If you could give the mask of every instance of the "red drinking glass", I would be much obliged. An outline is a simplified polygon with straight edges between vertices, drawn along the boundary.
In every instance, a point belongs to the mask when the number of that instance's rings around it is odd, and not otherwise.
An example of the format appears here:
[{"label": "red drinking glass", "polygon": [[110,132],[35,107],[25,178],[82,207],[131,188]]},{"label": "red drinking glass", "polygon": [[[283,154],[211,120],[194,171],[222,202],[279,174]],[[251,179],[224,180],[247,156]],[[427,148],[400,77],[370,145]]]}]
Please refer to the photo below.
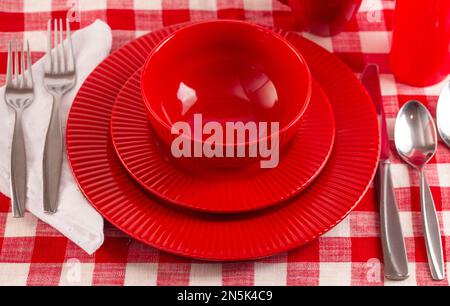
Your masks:
[{"label": "red drinking glass", "polygon": [[397,0],[396,4],[392,46],[390,57],[392,71],[398,80],[407,84],[420,87],[433,85],[443,80],[449,74],[450,64],[449,46],[450,40],[450,0]]},{"label": "red drinking glass", "polygon": [[347,23],[355,16],[361,4],[362,0],[280,0],[291,7],[294,19],[295,25],[298,30],[305,30],[314,34],[322,36],[330,36],[335,35],[342,31]]}]

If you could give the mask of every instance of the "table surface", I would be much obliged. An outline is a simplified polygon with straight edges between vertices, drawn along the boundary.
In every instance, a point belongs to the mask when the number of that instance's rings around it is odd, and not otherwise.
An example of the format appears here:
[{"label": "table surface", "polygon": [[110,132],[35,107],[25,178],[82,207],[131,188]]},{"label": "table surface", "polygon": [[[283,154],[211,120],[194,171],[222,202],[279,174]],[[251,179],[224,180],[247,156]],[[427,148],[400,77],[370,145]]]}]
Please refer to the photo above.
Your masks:
[{"label": "table surface", "polygon": [[[410,264],[410,278],[402,283],[384,280],[383,275],[378,212],[372,187],[355,210],[335,228],[310,244],[296,250],[261,260],[235,263],[206,263],[169,255],[129,238],[109,224],[105,225],[105,243],[93,256],[89,256],[58,232],[28,213],[22,220],[12,218],[9,200],[0,194],[0,284],[35,285],[269,285],[448,285],[448,280],[433,283],[429,273],[421,225],[418,175],[400,161],[391,142],[391,155],[393,163],[393,177]],[[0,5],[0,85],[4,83],[7,57],[7,42],[11,39],[30,39],[33,62],[44,55],[47,19],[66,16],[70,3],[75,3],[81,12],[77,16],[81,28],[98,18],[106,21],[113,29],[113,50],[147,32],[180,22],[220,18],[244,19],[266,25],[291,28],[290,9],[276,0],[33,0],[1,0]],[[435,115],[437,99],[443,84],[425,88],[413,88],[397,82],[389,70],[388,59],[393,16],[394,1],[365,0],[355,20],[349,23],[344,32],[335,37],[321,38],[308,34],[303,35],[337,55],[350,66],[358,77],[367,63],[376,63],[380,66],[383,101],[391,136],[395,117],[401,105],[411,99],[419,99]],[[441,141],[436,155],[427,167],[427,174],[440,219],[446,258],[450,258],[450,152]],[[450,262],[446,261],[447,271],[450,267]]]}]

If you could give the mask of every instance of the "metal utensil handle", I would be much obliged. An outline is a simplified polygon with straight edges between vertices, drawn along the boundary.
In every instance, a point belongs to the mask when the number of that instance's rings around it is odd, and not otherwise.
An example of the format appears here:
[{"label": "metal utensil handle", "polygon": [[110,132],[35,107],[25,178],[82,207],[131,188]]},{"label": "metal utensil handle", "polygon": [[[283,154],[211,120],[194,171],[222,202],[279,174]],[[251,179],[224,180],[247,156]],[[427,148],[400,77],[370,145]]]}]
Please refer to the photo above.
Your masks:
[{"label": "metal utensil handle", "polygon": [[408,263],[405,245],[402,232],[398,208],[393,186],[390,169],[390,161],[385,161],[380,163],[379,168],[379,174],[380,184],[379,188],[380,220],[381,234],[384,262],[384,270],[386,278],[394,280],[403,280],[409,277],[408,268]]},{"label": "metal utensil handle", "polygon": [[53,103],[50,121],[47,132],[44,150],[43,165],[43,188],[44,210],[47,213],[55,213],[57,210],[57,206],[59,186],[60,181],[64,147],[63,140],[63,135],[59,111],[59,105],[61,101],[61,96],[55,95],[53,98]]},{"label": "metal utensil handle", "polygon": [[438,280],[443,280],[445,276],[442,243],[439,222],[433,198],[428,184],[426,178],[423,168],[420,172],[420,189],[421,207],[423,222],[424,235],[429,265],[433,279]]},{"label": "metal utensil handle", "polygon": [[13,213],[13,217],[20,218],[24,216],[26,196],[27,173],[26,164],[26,157],[24,137],[22,125],[22,115],[21,110],[15,110],[15,122],[12,142],[11,157],[11,200]]}]

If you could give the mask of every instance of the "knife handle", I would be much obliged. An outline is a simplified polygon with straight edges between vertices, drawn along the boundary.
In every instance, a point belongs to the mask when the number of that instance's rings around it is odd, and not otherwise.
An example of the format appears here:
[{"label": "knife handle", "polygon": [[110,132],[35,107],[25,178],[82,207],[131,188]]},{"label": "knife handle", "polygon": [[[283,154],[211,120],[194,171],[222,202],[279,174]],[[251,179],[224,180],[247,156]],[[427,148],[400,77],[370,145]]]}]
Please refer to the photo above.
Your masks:
[{"label": "knife handle", "polygon": [[59,105],[61,101],[60,96],[54,96],[51,115],[45,142],[43,162],[43,200],[44,212],[51,214],[55,213],[57,210],[57,206],[59,186],[62,166],[64,145],[63,142],[63,135],[59,111]]},{"label": "knife handle", "polygon": [[392,181],[389,161],[381,161],[379,167],[379,196],[380,218],[380,224],[384,264],[385,277],[392,280],[403,280],[409,277],[408,266],[408,262],[405,244],[402,231],[397,203]]}]

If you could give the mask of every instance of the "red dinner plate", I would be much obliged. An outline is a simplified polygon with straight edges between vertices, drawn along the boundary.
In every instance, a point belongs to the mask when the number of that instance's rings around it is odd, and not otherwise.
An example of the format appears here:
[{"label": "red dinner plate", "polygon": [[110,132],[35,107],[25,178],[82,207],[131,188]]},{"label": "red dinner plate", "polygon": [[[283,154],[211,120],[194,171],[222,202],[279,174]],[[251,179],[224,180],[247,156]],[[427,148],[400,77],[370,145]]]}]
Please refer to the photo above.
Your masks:
[{"label": "red dinner plate", "polygon": [[[134,178],[145,188],[162,199],[187,208],[216,213],[236,213],[254,210],[277,204],[298,193],[311,183],[320,172],[330,155],[334,139],[335,126],[332,110],[327,98],[317,83],[314,82],[312,100],[301,121],[298,132],[292,142],[282,153],[277,167],[270,169],[261,169],[259,162],[255,162],[248,166],[228,169],[213,167],[206,167],[200,162],[184,162],[181,166],[179,161],[172,157],[169,150],[162,150],[158,137],[150,127],[140,88],[140,72],[136,72],[126,83],[120,92],[114,104],[111,117],[111,136],[117,153],[123,164]],[[275,188],[259,188],[265,186],[275,186]]]},{"label": "red dinner plate", "polygon": [[[68,154],[74,175],[85,196],[107,220],[132,237],[157,248],[178,255],[207,260],[239,260],[259,258],[293,249],[311,241],[329,230],[347,216],[365,194],[374,176],[379,156],[379,133],[376,113],[369,97],[350,69],[337,58],[315,44],[293,33],[279,31],[301,51],[309,66],[313,76],[327,95],[333,110],[336,127],[336,137],[332,153],[326,166],[319,177],[306,190],[283,205],[240,215],[227,215],[211,214],[162,205],[156,201],[136,182],[130,177],[117,156],[110,135],[110,118],[113,104],[120,90],[130,76],[141,68],[147,56],[159,41],[183,24],[150,33],[120,48],[99,65],[83,84],[73,104],[68,120],[66,141]],[[277,186],[260,185],[255,192]]]}]

